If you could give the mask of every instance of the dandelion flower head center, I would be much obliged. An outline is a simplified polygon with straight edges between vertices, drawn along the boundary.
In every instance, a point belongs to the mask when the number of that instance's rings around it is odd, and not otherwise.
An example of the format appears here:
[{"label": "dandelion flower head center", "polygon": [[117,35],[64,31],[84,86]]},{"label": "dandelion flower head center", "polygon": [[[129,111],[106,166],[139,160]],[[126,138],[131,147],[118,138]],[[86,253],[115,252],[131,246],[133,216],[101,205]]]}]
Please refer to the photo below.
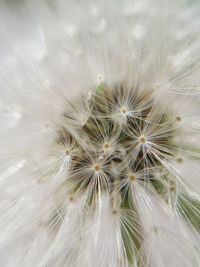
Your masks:
[{"label": "dandelion flower head center", "polygon": [[[83,96],[79,99],[75,99],[73,105],[68,105],[63,115],[63,122],[62,129],[59,133],[57,142],[68,147],[65,151],[66,156],[73,155],[72,163],[68,169],[69,177],[66,182],[69,186],[70,194],[72,191],[74,195],[86,193],[91,194],[93,198],[102,191],[107,192],[112,195],[116,188],[122,195],[124,181],[137,181],[144,182],[145,178],[137,179],[137,173],[143,173],[142,177],[148,177],[149,169],[153,170],[162,167],[162,162],[168,157],[174,153],[173,149],[169,149],[171,143],[175,132],[172,119],[170,113],[161,113],[153,98],[152,91],[147,89],[140,92],[133,89],[127,89],[124,85],[114,86],[112,89],[103,84],[102,91],[92,91],[89,99]],[[121,106],[120,112],[123,114],[130,113],[127,117],[125,121],[120,120],[120,115],[117,110]],[[83,117],[86,118],[84,124],[78,124],[79,114]],[[80,112],[76,112],[81,104],[85,108]],[[151,179],[145,181],[151,184]],[[126,107],[128,102],[129,110]],[[152,142],[147,142],[147,138]],[[77,114],[77,117],[73,114]]]}]

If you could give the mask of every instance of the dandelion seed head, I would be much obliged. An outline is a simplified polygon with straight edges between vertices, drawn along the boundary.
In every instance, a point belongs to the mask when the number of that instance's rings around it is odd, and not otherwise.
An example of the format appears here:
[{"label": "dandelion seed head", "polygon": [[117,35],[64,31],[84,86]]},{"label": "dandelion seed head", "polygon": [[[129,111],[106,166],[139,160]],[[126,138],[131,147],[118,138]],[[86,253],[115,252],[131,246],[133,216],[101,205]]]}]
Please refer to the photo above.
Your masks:
[{"label": "dandelion seed head", "polygon": [[199,201],[200,187],[199,172],[200,149],[199,50],[199,3],[189,5],[185,0],[169,1],[165,0],[90,1],[39,0],[35,1],[4,1],[0,2],[1,23],[0,32],[3,41],[0,46],[1,60],[0,73],[2,77],[0,82],[1,94],[0,120],[1,124],[0,153],[0,209],[1,213],[0,228],[1,237],[0,246],[0,259],[5,250],[9,252],[9,260],[8,267],[13,266],[100,267],[169,267],[190,267],[199,265],[200,207]]},{"label": "dandelion seed head", "polygon": [[143,135],[142,134],[139,138],[139,142],[143,144],[146,142],[146,137]]},{"label": "dandelion seed head", "polygon": [[99,172],[101,170],[101,166],[99,165],[95,165],[94,168],[95,172]]},{"label": "dandelion seed head", "polygon": [[124,114],[128,113],[127,112],[127,109],[124,107],[123,107],[119,110]]},{"label": "dandelion seed head", "polygon": [[129,174],[129,177],[130,181],[135,182],[137,178],[138,177],[134,174],[133,173]]}]

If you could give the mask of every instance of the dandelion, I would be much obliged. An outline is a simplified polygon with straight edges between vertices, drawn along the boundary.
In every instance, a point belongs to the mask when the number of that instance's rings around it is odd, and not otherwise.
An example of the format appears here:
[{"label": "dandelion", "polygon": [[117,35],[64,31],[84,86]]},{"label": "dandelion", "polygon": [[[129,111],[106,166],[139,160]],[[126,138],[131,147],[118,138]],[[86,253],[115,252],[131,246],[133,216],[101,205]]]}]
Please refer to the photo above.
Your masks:
[{"label": "dandelion", "polygon": [[0,143],[0,187],[1,191],[0,202],[1,217],[0,222],[0,259],[2,266],[43,267],[169,267],[197,267],[200,263],[200,141],[200,103],[199,82],[200,64],[199,17],[200,7],[198,3],[188,3],[184,0],[168,1],[147,0],[85,1],[43,0],[45,1],[4,1],[0,3],[1,22],[0,33],[3,41],[0,46],[1,60],[0,72],[1,78],[0,120],[1,124]]}]

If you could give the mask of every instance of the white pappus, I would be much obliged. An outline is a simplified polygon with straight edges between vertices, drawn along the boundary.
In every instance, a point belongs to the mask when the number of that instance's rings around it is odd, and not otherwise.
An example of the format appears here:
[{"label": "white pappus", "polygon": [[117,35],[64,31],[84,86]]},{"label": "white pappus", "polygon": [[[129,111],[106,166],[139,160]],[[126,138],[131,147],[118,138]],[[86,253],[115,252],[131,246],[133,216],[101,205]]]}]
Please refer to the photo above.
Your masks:
[{"label": "white pappus", "polygon": [[2,0],[0,4],[0,126],[0,266],[5,267],[188,267],[198,267],[200,263],[200,73],[200,5],[197,1],[177,0],[112,0],[68,0]]}]

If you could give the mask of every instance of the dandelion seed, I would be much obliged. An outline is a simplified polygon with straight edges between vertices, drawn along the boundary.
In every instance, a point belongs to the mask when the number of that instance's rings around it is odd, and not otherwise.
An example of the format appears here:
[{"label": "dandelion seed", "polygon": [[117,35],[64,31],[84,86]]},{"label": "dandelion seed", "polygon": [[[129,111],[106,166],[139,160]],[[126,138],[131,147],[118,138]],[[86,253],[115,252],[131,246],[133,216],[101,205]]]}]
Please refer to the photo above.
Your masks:
[{"label": "dandelion seed", "polygon": [[129,178],[133,183],[137,178],[134,174],[130,174],[129,177]]},{"label": "dandelion seed", "polygon": [[141,135],[139,139],[139,142],[143,144],[146,142],[146,139],[144,135]]}]

